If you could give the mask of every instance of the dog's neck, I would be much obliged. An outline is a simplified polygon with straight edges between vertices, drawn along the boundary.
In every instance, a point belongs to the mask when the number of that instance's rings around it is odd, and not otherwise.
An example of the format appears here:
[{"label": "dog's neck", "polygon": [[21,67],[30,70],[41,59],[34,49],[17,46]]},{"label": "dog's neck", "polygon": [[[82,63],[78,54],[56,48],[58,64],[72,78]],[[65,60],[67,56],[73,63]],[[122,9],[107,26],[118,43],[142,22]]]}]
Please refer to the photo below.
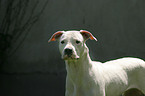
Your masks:
[{"label": "dog's neck", "polygon": [[78,60],[74,60],[70,61],[71,60],[66,61],[68,60],[65,61],[66,65],[67,74],[72,80],[73,78],[73,81],[79,82],[77,81],[75,80],[79,80],[79,79],[82,75],[83,77],[89,73],[89,69],[90,71],[92,66],[91,64],[92,60],[90,59],[89,52],[87,51],[89,51],[87,46],[86,45],[85,43],[84,46],[84,52],[83,52]]}]

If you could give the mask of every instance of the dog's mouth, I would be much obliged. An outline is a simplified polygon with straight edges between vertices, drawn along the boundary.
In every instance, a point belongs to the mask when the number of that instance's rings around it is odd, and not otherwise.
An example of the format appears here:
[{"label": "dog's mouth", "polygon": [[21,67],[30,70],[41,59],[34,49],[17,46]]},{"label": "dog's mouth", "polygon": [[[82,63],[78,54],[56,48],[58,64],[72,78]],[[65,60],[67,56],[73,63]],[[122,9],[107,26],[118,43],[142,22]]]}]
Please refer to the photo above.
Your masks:
[{"label": "dog's mouth", "polygon": [[65,55],[61,58],[64,60],[78,60],[79,58],[79,56],[71,55]]}]

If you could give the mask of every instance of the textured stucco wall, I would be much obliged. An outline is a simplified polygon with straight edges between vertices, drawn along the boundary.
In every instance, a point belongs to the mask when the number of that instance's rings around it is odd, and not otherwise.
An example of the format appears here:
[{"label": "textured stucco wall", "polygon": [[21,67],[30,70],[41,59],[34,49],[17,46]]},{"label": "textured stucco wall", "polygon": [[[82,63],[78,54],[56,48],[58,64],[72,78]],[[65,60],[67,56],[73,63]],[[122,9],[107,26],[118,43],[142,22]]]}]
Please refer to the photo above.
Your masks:
[{"label": "textured stucco wall", "polygon": [[[51,96],[57,96],[58,93],[62,94],[64,92],[55,92],[55,90],[59,90],[59,88],[64,88],[63,83],[64,85],[65,79],[65,66],[64,62],[61,58],[58,49],[58,42],[52,42],[48,44],[48,40],[55,31],[62,30],[70,30],[74,29],[78,30],[83,29],[90,31],[98,40],[98,42],[92,41],[90,40],[86,42],[90,50],[90,54],[93,60],[98,60],[103,62],[107,60],[114,59],[126,56],[130,56],[137,57],[141,58],[145,60],[145,17],[145,0],[56,0],[48,0],[48,4],[38,20],[33,26],[27,35],[24,41],[18,49],[12,55],[8,57],[7,62],[3,66],[3,70],[8,73],[14,73],[23,74],[22,76],[26,73],[27,74],[31,73],[26,79],[22,77],[18,75],[20,82],[22,78],[28,80],[35,72],[40,74],[47,73],[48,78],[45,78],[46,75],[41,76],[43,79],[37,79],[39,82],[42,81],[51,83],[50,89],[52,94]],[[38,5],[36,13],[40,10],[40,8],[43,4],[44,0],[39,0],[39,5]],[[53,87],[53,83],[58,82],[58,80],[62,82],[61,86],[57,86]],[[30,82],[38,76],[32,76]],[[11,47],[14,48],[18,45],[16,43]],[[30,5],[34,2],[36,0],[31,0]],[[44,96],[49,96],[49,91]],[[42,95],[35,94],[35,96],[42,96]],[[0,14],[4,13],[4,11],[0,11]],[[49,88],[43,89],[48,91]],[[6,75],[2,77],[7,78]],[[35,89],[33,85],[30,86]],[[19,94],[14,96],[20,96]],[[30,95],[26,94],[28,96],[32,96]],[[15,76],[14,77],[16,80]],[[11,81],[11,77],[10,78]]]},{"label": "textured stucco wall", "polygon": [[[9,71],[45,71],[54,70],[59,68],[59,70],[64,68],[63,63],[64,62],[60,59],[60,55],[58,51],[58,46],[57,42],[52,42],[48,44],[47,41],[51,36],[55,32],[59,30],[66,30],[77,29],[75,30],[85,29],[91,32],[98,40],[98,42],[92,41],[88,41],[88,45],[90,49],[91,54],[95,60],[96,59],[100,61],[104,61],[117,58],[124,56],[133,56],[143,58],[145,58],[144,51],[145,45],[144,43],[145,39],[145,20],[144,18],[145,14],[144,9],[145,11],[144,1],[130,0],[131,1],[121,0],[109,0],[111,1],[105,0],[94,0],[90,1],[86,0],[63,0],[59,1],[49,0],[48,4],[40,18],[34,25],[28,34],[25,40],[16,52],[8,58],[8,64],[10,65],[4,64],[6,65],[5,69]],[[44,1],[39,1],[40,3]],[[39,5],[41,8],[41,4]],[[10,68],[7,67],[10,66]]]}]

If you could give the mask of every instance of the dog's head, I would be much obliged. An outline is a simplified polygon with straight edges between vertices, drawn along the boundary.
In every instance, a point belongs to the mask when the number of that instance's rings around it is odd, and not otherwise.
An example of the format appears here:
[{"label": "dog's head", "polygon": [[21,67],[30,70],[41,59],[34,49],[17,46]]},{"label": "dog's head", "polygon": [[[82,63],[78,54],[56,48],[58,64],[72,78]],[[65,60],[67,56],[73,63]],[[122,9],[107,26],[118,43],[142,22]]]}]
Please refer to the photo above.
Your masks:
[{"label": "dog's head", "polygon": [[82,30],[78,31],[59,31],[53,34],[51,38],[50,38],[48,42],[54,41],[58,40],[59,42],[59,49],[62,56],[62,59],[67,60],[75,60],[79,59],[81,54],[83,54],[84,49],[84,45],[85,41],[89,39],[90,38],[92,40],[96,40],[97,42],[97,39],[89,32],[85,30]]}]

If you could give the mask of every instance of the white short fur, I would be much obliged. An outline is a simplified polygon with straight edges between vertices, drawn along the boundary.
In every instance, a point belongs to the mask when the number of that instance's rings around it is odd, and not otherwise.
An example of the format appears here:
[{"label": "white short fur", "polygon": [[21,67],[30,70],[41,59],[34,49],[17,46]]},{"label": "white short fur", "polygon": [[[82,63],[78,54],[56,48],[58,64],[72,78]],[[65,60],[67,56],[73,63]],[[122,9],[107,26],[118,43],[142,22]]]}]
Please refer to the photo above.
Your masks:
[{"label": "white short fur", "polygon": [[[136,58],[130,58],[128,57],[110,61],[103,63],[95,61],[92,61],[89,55],[89,51],[88,48],[85,43],[85,40],[80,32],[81,31],[63,31],[63,33],[59,39],[59,48],[63,58],[68,56],[64,56],[64,51],[66,48],[70,48],[74,51],[73,52],[71,60],[69,57],[65,59],[67,73],[66,82],[66,91],[65,96],[120,96],[122,93],[131,88],[136,88],[140,90],[145,94],[145,63],[143,60]],[[76,39],[80,41],[79,45],[75,43]],[[64,42],[64,44],[61,44],[62,39]],[[75,58],[79,58],[80,59],[75,59]]]}]

